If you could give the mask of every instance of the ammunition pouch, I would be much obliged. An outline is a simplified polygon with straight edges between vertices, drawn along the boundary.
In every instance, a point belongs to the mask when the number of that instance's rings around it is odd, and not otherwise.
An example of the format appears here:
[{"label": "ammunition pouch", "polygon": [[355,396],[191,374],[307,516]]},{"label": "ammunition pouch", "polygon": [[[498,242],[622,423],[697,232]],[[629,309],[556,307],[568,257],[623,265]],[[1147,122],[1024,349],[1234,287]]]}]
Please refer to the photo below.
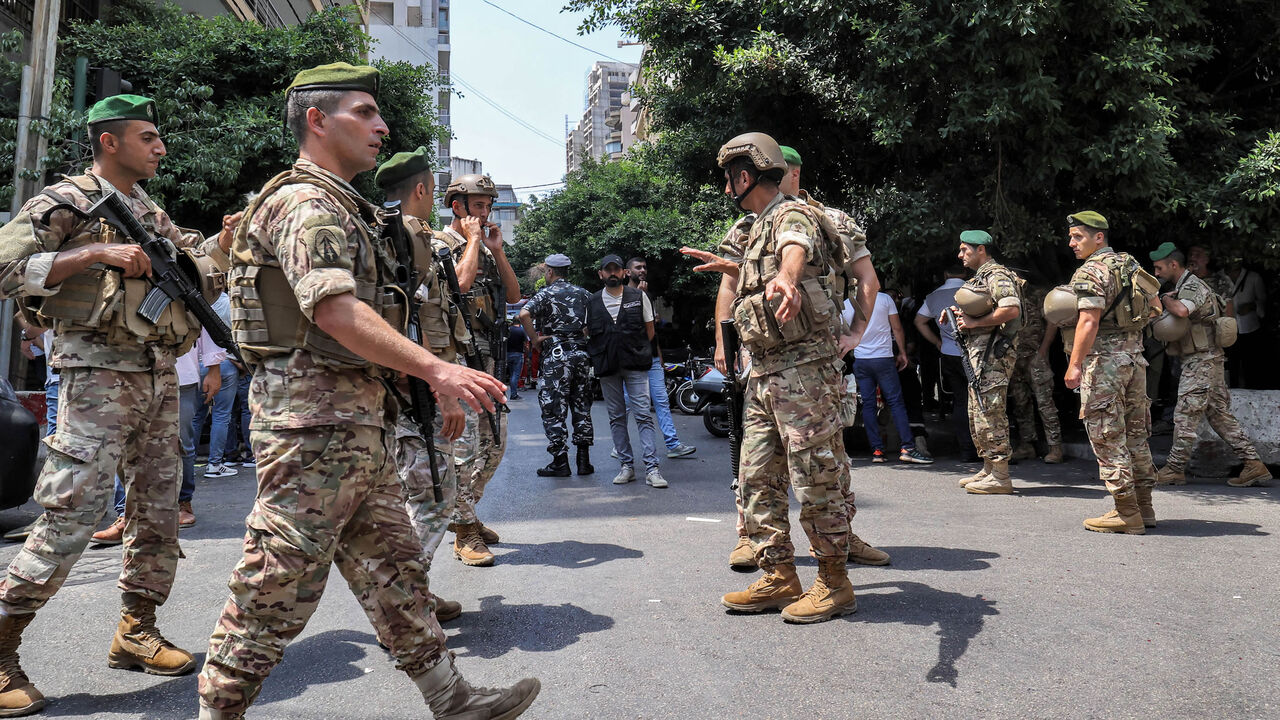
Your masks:
[{"label": "ammunition pouch", "polygon": [[799,313],[787,323],[779,324],[775,313],[781,302],[781,297],[766,301],[764,290],[739,298],[733,307],[734,318],[742,344],[753,352],[767,352],[783,345],[804,339],[813,333],[833,326],[833,316],[838,317],[834,304],[827,290],[817,277],[811,277],[802,281],[799,286],[801,305]]}]

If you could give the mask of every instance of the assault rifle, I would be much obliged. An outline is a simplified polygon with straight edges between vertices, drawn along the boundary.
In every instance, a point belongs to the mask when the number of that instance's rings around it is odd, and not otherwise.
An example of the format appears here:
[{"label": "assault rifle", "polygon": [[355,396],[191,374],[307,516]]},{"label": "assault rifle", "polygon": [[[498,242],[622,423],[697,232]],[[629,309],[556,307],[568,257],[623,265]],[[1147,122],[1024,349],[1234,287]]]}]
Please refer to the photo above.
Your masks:
[{"label": "assault rifle", "polygon": [[724,384],[724,391],[730,426],[730,455],[734,487],[737,486],[743,437],[744,401],[744,390],[739,371],[740,341],[733,319],[720,320],[721,331],[726,363],[726,370]]},{"label": "assault rifle", "polygon": [[[418,310],[417,290],[421,283],[413,258],[412,250],[406,235],[399,201],[390,201],[383,204],[386,237],[392,248],[396,259],[395,282],[407,297],[407,337],[421,347],[423,338]],[[423,379],[407,374],[409,396],[407,413],[416,425],[430,455],[430,470],[434,502],[443,503],[442,486],[437,465],[437,457],[434,439],[434,420],[437,408],[434,395],[428,383]]]},{"label": "assault rifle", "polygon": [[51,214],[58,210],[68,210],[84,220],[106,222],[122,232],[127,238],[141,247],[151,263],[150,289],[144,297],[137,311],[138,315],[154,325],[168,306],[174,301],[181,301],[194,316],[215,343],[226,350],[242,365],[245,365],[230,329],[205,299],[197,283],[199,269],[166,238],[154,236],[142,225],[116,190],[107,189],[102,198],[85,212],[64,202],[49,208],[40,219],[47,226]]},{"label": "assault rifle", "polygon": [[964,335],[956,325],[956,316],[954,310],[947,308],[943,313],[944,321],[953,327],[956,342],[961,352],[961,361],[967,383],[972,390],[977,402],[979,410],[986,412],[985,404],[980,389],[979,376],[970,359],[968,343],[965,339]]},{"label": "assault rifle", "polygon": [[[471,308],[460,288],[451,251],[447,248],[442,248],[437,252],[436,257],[442,267],[451,296],[452,301],[461,314],[465,327],[471,339],[464,354],[467,366],[484,373],[484,364],[477,348],[478,340],[471,321]],[[500,404],[497,412],[485,412],[496,443],[500,443],[499,419],[498,415],[506,405]],[[503,353],[505,357],[505,347]]]}]

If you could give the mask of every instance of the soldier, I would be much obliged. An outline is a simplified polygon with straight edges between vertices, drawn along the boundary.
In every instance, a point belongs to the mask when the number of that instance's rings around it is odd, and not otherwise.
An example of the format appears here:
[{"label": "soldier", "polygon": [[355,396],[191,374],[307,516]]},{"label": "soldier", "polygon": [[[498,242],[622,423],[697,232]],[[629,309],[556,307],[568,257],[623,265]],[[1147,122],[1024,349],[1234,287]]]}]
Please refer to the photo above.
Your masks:
[{"label": "soldier", "polygon": [[1053,316],[1065,299],[1064,343],[1070,358],[1064,380],[1068,389],[1080,389],[1081,415],[1098,462],[1100,475],[1114,500],[1115,510],[1082,522],[1087,530],[1108,533],[1142,534],[1156,522],[1151,496],[1156,476],[1148,443],[1150,423],[1142,334],[1146,321],[1146,307],[1136,306],[1130,288],[1143,281],[1141,268],[1129,254],[1115,252],[1108,244],[1109,225],[1105,217],[1093,210],[1068,215],[1069,245],[1078,259],[1084,261],[1071,278],[1069,292],[1050,291],[1045,303],[1046,317],[1062,326]]},{"label": "soldier", "polygon": [[1235,312],[1231,289],[1233,282],[1223,269],[1212,270],[1212,257],[1209,247],[1203,244],[1190,245],[1187,254],[1187,268],[1225,301],[1224,316],[1234,316]]},{"label": "soldier", "polygon": [[592,395],[589,357],[586,351],[585,320],[590,293],[566,279],[571,260],[565,255],[556,253],[545,258],[545,286],[528,301],[520,312],[519,319],[534,347],[541,349],[541,384],[538,397],[551,463],[535,472],[542,477],[567,477],[571,474],[568,460],[566,420],[571,411],[573,418],[573,442],[576,448],[576,462],[578,475],[589,475],[595,472],[589,458],[594,436],[591,414]]},{"label": "soldier", "polygon": [[[849,530],[842,473],[848,469],[840,431],[840,375],[833,362],[837,354],[840,311],[831,293],[833,276],[843,269],[847,250],[827,215],[805,203],[784,197],[778,188],[788,167],[778,144],[764,133],[748,133],[734,138],[720,148],[716,162],[725,170],[726,192],[743,211],[757,214],[747,234],[741,266],[698,251],[683,251],[706,262],[695,270],[719,270],[738,279],[733,314],[743,344],[751,353],[752,363],[746,391],[739,485],[747,529],[763,576],[744,591],[726,594],[721,602],[730,609],[749,613],[783,607],[783,619],[793,622],[817,622],[856,611],[856,599],[845,568]],[[788,479],[801,506],[801,522],[820,565],[816,583],[805,593],[796,572],[789,525],[786,486]]]},{"label": "soldier", "polygon": [[114,476],[119,466],[126,494],[123,565],[118,584],[122,594],[121,618],[108,655],[109,666],[163,675],[183,675],[195,669],[193,655],[168,643],[156,627],[156,608],[168,598],[178,562],[179,400],[175,360],[192,346],[201,328],[180,302],[169,305],[153,325],[137,315],[153,269],[147,253],[105,223],[75,215],[66,205],[85,212],[108,193],[118,193],[147,230],[183,248],[198,248],[194,256],[203,271],[225,270],[235,216],[226,219],[217,241],[177,227],[138,184],[154,176],[166,151],[157,127],[155,102],[137,95],[117,95],[95,103],[85,118],[94,161],[83,174],[62,179],[28,201],[0,232],[0,298],[22,297],[27,320],[55,332],[49,360],[60,372],[62,390],[55,433],[45,439],[50,451],[33,496],[45,508],[0,584],[0,716],[11,717],[40,711],[46,701],[20,667],[17,652],[22,633],[38,611],[60,589],[113,500]]},{"label": "soldier", "polygon": [[1013,488],[1008,467],[1011,453],[1006,402],[1008,383],[1017,357],[1011,346],[1022,323],[1021,279],[1003,265],[995,261],[993,239],[987,231],[967,230],[960,234],[959,258],[964,266],[976,273],[956,293],[956,305],[951,308],[956,314],[956,329],[965,340],[969,362],[976,373],[977,388],[969,384],[969,420],[972,439],[984,465],[981,471],[959,481],[969,494],[1012,494]]},{"label": "soldier", "polygon": [[245,221],[237,228],[230,279],[235,335],[254,373],[250,390],[259,487],[244,541],[244,555],[229,579],[231,593],[213,633],[199,683],[200,719],[242,718],[289,642],[301,632],[321,599],[331,565],[336,563],[398,667],[412,678],[436,718],[513,718],[530,705],[541,688],[530,678],[502,691],[473,688],[458,674],[432,610],[417,589],[428,587],[419,545],[405,511],[405,497],[394,468],[394,431],[384,378],[391,372],[406,372],[428,381],[442,403],[463,400],[476,409],[494,409],[504,387],[491,376],[440,360],[396,330],[406,309],[395,293],[391,252],[378,232],[379,213],[349,185],[356,174],[371,169],[387,132],[376,102],[378,71],[337,62],[300,72],[287,89],[287,122],[301,149],[295,166],[269,181],[245,212]]},{"label": "soldier", "polygon": [[[455,219],[441,234],[455,255],[457,277],[462,292],[471,298],[473,342],[485,367],[479,368],[503,381],[506,349],[506,304],[520,301],[518,281],[507,259],[500,227],[487,221],[498,192],[490,177],[477,175],[463,175],[453,180],[446,190],[445,204],[451,207]],[[507,427],[501,415],[504,406],[489,419],[468,411],[465,430],[454,446],[454,457],[459,483],[458,498],[451,529],[455,531],[454,555],[468,566],[492,566],[495,559],[487,545],[499,543],[499,535],[479,522],[475,509],[501,461],[506,443]]]},{"label": "soldier", "polygon": [[1019,428],[1020,443],[1011,456],[1014,461],[1036,458],[1035,444],[1038,437],[1035,415],[1037,409],[1043,424],[1048,448],[1044,463],[1055,464],[1064,462],[1060,419],[1053,397],[1054,379],[1048,360],[1048,352],[1057,333],[1057,326],[1046,326],[1042,306],[1048,288],[1033,286],[1026,290],[1023,306],[1023,325],[1016,338],[1016,360],[1008,392]]},{"label": "soldier", "polygon": [[[435,258],[435,252],[448,247],[426,223],[433,209],[435,180],[430,167],[429,152],[424,146],[415,151],[397,153],[377,170],[374,181],[385,193],[388,200],[399,201],[406,232],[414,250],[414,259],[420,281],[418,311],[423,343],[437,358],[452,363],[457,362],[459,346],[467,340],[466,329],[457,310],[449,300],[449,292]],[[444,400],[436,403],[435,416],[431,419],[435,452],[435,474],[440,481],[441,501],[435,502],[431,467],[432,457],[416,423],[402,412],[396,426],[398,474],[406,495],[406,510],[421,545],[424,568],[429,574],[435,552],[443,538],[455,506],[458,486],[453,461],[453,443],[461,433],[465,423],[463,408],[456,401]],[[457,618],[462,612],[461,604],[430,593],[437,620],[442,623]]]},{"label": "soldier", "polygon": [[1165,242],[1150,254],[1157,278],[1173,285],[1173,290],[1161,296],[1163,310],[1173,317],[1189,319],[1189,327],[1180,339],[1169,342],[1167,352],[1182,357],[1182,373],[1179,381],[1174,420],[1174,439],[1164,467],[1158,471],[1157,484],[1186,484],[1185,470],[1201,421],[1207,419],[1212,427],[1245,463],[1239,476],[1228,481],[1233,487],[1247,487],[1272,478],[1253,445],[1232,413],[1224,372],[1225,357],[1218,338],[1217,323],[1225,311],[1225,301],[1204,281],[1186,269],[1184,256],[1172,242]]}]

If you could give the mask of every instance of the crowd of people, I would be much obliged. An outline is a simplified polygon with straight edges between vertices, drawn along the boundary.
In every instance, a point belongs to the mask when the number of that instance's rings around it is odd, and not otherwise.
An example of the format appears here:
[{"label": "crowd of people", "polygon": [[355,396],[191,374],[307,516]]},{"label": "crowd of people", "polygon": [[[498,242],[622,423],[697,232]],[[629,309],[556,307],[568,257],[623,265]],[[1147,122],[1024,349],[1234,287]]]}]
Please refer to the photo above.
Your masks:
[{"label": "crowd of people", "polygon": [[[376,208],[350,182],[373,168],[388,129],[377,108],[378,69],[338,63],[300,71],[285,94],[285,118],[300,155],[207,239],[177,226],[142,190],[165,154],[151,98],[121,94],[96,103],[86,117],[94,164],[28,200],[0,235],[0,297],[16,297],[51,361],[49,454],[34,495],[44,509],[0,582],[0,716],[39,713],[46,701],[18,662],[24,630],[59,589],[87,544],[109,532],[122,543],[121,615],[108,655],[110,666],[176,676],[196,671],[196,656],[164,639],[155,612],[170,597],[178,562],[177,528],[196,522],[190,502],[202,406],[213,408],[208,476],[232,461],[228,447],[243,433],[230,416],[237,395],[247,410],[256,490],[243,545],[197,681],[200,719],[242,718],[315,610],[335,563],[398,668],[411,678],[436,719],[516,718],[534,702],[541,684],[531,677],[500,689],[475,688],[462,677],[440,626],[463,611],[428,584],[434,554],[451,530],[453,556],[467,567],[492,567],[499,533],[481,520],[478,506],[507,449],[507,386],[516,398],[526,340],[507,328],[506,306],[521,299],[499,226],[488,220],[497,189],[488,176],[460,175],[443,192],[453,218],[441,231],[429,227],[436,185],[427,149],[396,153],[373,176],[389,202]],[[845,428],[852,422],[846,373],[855,378],[873,462],[893,454],[879,430],[876,396],[883,398],[897,436],[899,461],[928,465],[919,375],[913,376],[908,326],[939,350],[958,428],[984,467],[961,483],[971,495],[1012,493],[1009,463],[1036,443],[1027,426],[1013,446],[1005,403],[1013,377],[1025,375],[1048,441],[1047,462],[1060,462],[1062,441],[1051,396],[1041,397],[1051,332],[1062,334],[1069,355],[1064,383],[1081,391],[1082,416],[1115,510],[1084,521],[1090,531],[1139,534],[1156,523],[1151,488],[1182,479],[1190,432],[1204,415],[1246,461],[1235,485],[1248,486],[1271,477],[1227,409],[1223,350],[1241,328],[1218,291],[1199,279],[1177,247],[1163,246],[1150,256],[1167,292],[1131,257],[1108,246],[1109,222],[1094,210],[1068,215],[1068,243],[1081,263],[1069,285],[1046,291],[1042,303],[998,257],[996,239],[984,229],[959,234],[959,268],[920,305],[910,326],[881,287],[862,228],[846,213],[822,205],[800,188],[801,155],[761,133],[746,133],[720,147],[726,193],[744,213],[713,252],[684,247],[699,271],[720,273],[715,363],[742,391],[734,457],[738,535],[729,563],[764,571],[757,581],[720,599],[730,611],[779,611],[787,623],[816,623],[857,611],[846,563],[886,565],[891,558],[852,532],[856,510]],[[691,456],[671,421],[644,259],[608,254],[599,261],[595,294],[567,282],[568,256],[546,257],[545,286],[519,311],[519,328],[540,356],[538,400],[551,459],[538,476],[592,475],[591,377],[600,382],[618,466],[615,485],[643,478],[651,488],[666,488],[657,442],[661,432],[667,459]],[[85,214],[99,200],[119,197],[141,225],[190,259],[211,318],[222,312],[234,340],[220,347],[180,301],[140,322],[153,259],[108,222]],[[1151,459],[1143,332],[1153,323],[1180,365],[1174,451],[1158,474]],[[818,574],[806,588],[796,569],[787,489],[795,495]],[[1236,313],[1259,313],[1264,302],[1245,272],[1233,278]],[[97,530],[113,504],[121,519]],[[638,430],[639,453],[630,444],[629,422]]]}]

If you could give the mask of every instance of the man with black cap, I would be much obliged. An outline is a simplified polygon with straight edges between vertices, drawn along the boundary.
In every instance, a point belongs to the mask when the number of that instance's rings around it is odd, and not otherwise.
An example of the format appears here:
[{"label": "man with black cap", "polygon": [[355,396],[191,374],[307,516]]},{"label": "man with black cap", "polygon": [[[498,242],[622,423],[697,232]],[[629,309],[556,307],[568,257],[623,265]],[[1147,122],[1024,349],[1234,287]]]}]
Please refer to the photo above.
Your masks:
[{"label": "man with black cap", "polygon": [[502,691],[471,687],[458,673],[435,616],[419,589],[428,582],[394,463],[394,437],[386,385],[400,372],[427,380],[442,403],[464,401],[474,410],[494,410],[505,387],[487,374],[441,360],[396,331],[405,309],[390,289],[396,272],[379,228],[381,214],[349,184],[357,174],[371,169],[388,130],[377,106],[378,70],[337,63],[300,72],[286,91],[287,122],[299,144],[300,156],[292,168],[271,179],[249,206],[236,232],[230,280],[235,336],[254,375],[250,391],[259,488],[244,541],[244,553],[229,582],[231,593],[216,625],[199,682],[201,720],[242,719],[290,641],[302,632],[323,595],[331,565],[336,564],[399,668],[412,678],[436,718],[515,718],[533,702],[541,685],[531,678]]},{"label": "man with black cap", "polygon": [[566,422],[571,411],[573,426],[573,443],[577,448],[576,463],[578,475],[588,475],[595,472],[590,460],[590,448],[594,440],[591,412],[592,394],[590,378],[590,361],[585,334],[587,307],[591,294],[566,280],[571,261],[566,255],[557,253],[545,258],[545,285],[523,307],[518,317],[534,347],[540,349],[541,365],[538,398],[551,461],[548,465],[537,470],[537,475],[545,477],[568,477],[571,473],[568,459]]},{"label": "man with black cap", "polygon": [[1165,242],[1149,254],[1157,277],[1174,288],[1161,296],[1162,310],[1175,317],[1189,320],[1187,332],[1180,338],[1168,343],[1168,352],[1183,359],[1174,415],[1173,443],[1164,466],[1157,474],[1157,484],[1185,485],[1185,470],[1202,420],[1206,420],[1245,464],[1239,477],[1227,481],[1233,487],[1246,487],[1270,480],[1271,475],[1248,436],[1232,413],[1224,372],[1225,359],[1218,325],[1226,310],[1225,300],[1204,281],[1186,268],[1184,254],[1171,242]]},{"label": "man with black cap", "polygon": [[110,668],[138,668],[152,674],[183,675],[195,669],[193,655],[168,643],[156,627],[156,610],[169,596],[178,562],[179,404],[176,358],[192,346],[201,328],[179,301],[168,306],[153,324],[137,315],[152,269],[147,253],[107,224],[80,215],[109,193],[117,193],[146,230],[194,253],[203,270],[225,270],[235,216],[224,218],[223,231],[215,241],[178,227],[149,197],[139,183],[155,176],[166,149],[158,129],[155,102],[137,95],[119,95],[100,100],[85,118],[94,162],[83,174],[65,178],[29,200],[0,232],[0,298],[21,297],[28,322],[54,330],[50,361],[60,371],[62,392],[57,431],[46,440],[50,451],[33,496],[45,508],[0,583],[0,716],[19,716],[39,711],[46,701],[19,666],[17,651],[24,628],[61,587],[113,499],[115,470],[120,466],[126,494],[123,565],[118,584],[122,594],[121,618],[108,655]]},{"label": "man with black cap", "polygon": [[646,483],[655,488],[665,488],[669,485],[660,472],[656,446],[656,431],[648,385],[648,375],[652,354],[651,343],[655,334],[653,309],[647,297],[642,291],[626,285],[627,271],[623,260],[614,253],[602,258],[598,275],[606,284],[602,290],[592,295],[587,305],[586,320],[588,351],[606,403],[612,438],[622,468],[612,483],[625,484],[635,480],[634,461],[627,426],[628,406],[635,419],[642,447]]},{"label": "man with black cap", "polygon": [[977,386],[969,385],[969,421],[972,440],[985,465],[982,470],[961,480],[960,485],[970,494],[1009,494],[1014,491],[1008,469],[1011,452],[1006,404],[1008,384],[1016,359],[1012,344],[1021,326],[1021,278],[994,259],[994,240],[986,230],[967,230],[961,233],[958,257],[964,266],[974,272],[974,276],[955,292],[956,331],[964,338]]},{"label": "man with black cap", "polygon": [[[1063,339],[1069,359],[1064,381],[1069,390],[1079,388],[1082,418],[1099,465],[1099,473],[1114,501],[1114,511],[1082,521],[1087,530],[1108,533],[1145,534],[1145,527],[1156,525],[1151,496],[1156,474],[1148,443],[1150,425],[1142,331],[1146,324],[1146,307],[1135,307],[1130,289],[1143,273],[1133,256],[1113,250],[1109,244],[1109,224],[1105,217],[1092,210],[1068,215],[1069,245],[1082,264],[1071,277],[1070,290],[1075,297],[1075,320],[1064,326]],[[1053,292],[1045,303],[1048,316]]]}]

